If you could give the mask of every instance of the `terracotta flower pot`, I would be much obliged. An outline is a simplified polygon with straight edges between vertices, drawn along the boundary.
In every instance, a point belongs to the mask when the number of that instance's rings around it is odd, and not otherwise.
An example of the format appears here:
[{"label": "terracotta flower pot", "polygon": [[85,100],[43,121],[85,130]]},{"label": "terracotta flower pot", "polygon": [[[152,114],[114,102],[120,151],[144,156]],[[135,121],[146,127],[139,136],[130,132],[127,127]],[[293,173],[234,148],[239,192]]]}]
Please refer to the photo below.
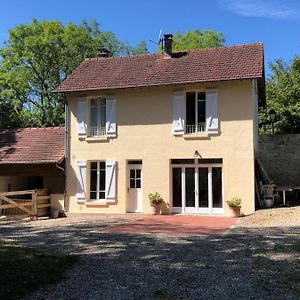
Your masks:
[{"label": "terracotta flower pot", "polygon": [[154,215],[158,215],[160,211],[160,206],[158,205],[151,205],[151,214]]},{"label": "terracotta flower pot", "polygon": [[241,206],[236,206],[238,207],[230,207],[229,212],[230,210],[230,216],[233,217],[240,217],[240,214]]}]

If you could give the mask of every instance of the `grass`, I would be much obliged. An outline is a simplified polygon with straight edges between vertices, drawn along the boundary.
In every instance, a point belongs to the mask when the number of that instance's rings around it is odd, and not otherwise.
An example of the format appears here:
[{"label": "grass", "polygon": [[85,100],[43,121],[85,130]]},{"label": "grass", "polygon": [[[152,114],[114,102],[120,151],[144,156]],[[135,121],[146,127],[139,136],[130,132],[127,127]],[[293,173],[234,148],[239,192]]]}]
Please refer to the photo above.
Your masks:
[{"label": "grass", "polygon": [[52,284],[63,279],[65,272],[70,268],[78,261],[77,257],[69,255],[62,255],[39,250],[35,248],[28,247],[13,243],[8,243],[0,241],[0,267],[2,280],[0,282],[0,299],[4,300],[9,299],[11,300],[20,298],[29,295],[36,290],[49,284]]}]

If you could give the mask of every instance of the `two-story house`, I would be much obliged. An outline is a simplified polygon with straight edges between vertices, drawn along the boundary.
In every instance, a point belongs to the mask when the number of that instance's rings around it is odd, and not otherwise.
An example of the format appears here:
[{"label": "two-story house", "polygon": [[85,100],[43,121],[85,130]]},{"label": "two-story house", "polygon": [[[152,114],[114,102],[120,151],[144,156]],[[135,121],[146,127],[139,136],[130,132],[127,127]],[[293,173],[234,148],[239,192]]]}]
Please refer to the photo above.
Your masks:
[{"label": "two-story house", "polygon": [[235,197],[242,197],[242,212],[246,214],[252,213],[255,208],[255,155],[257,144],[257,114],[258,102],[264,101],[264,68],[263,47],[260,43],[229,47],[214,48],[172,53],[172,36],[168,35],[164,37],[166,53],[143,55],[127,57],[99,57],[87,59],[57,88],[56,92],[65,93],[67,106],[67,142],[68,148],[66,161],[67,183],[66,209],[71,212],[119,213],[134,212],[150,213],[150,206],[148,196],[149,192],[160,192],[164,200],[163,213],[190,213],[226,215],[228,211],[226,200]]}]

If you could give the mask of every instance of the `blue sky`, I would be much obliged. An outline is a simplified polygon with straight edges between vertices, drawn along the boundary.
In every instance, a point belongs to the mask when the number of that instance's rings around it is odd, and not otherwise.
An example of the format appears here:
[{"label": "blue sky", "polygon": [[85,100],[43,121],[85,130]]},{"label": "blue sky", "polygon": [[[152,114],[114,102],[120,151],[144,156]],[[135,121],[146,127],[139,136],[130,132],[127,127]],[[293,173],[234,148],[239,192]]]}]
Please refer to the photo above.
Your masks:
[{"label": "blue sky", "polygon": [[282,58],[287,62],[291,60],[295,54],[300,55],[300,38],[299,34],[300,22],[300,1],[296,0],[199,0],[174,0],[170,1],[166,0],[111,0],[107,1],[95,0],[9,0],[1,2],[0,23],[0,44],[8,38],[8,30],[21,23],[30,23],[32,18],[51,20],[59,20],[65,23],[69,22],[80,23],[82,19],[90,20],[95,19],[100,25],[101,30],[111,31],[120,39],[134,45],[143,40],[147,42],[150,51],[154,51],[156,47],[150,40],[156,40],[160,29],[165,33],[172,33],[179,31],[183,33],[187,30],[200,29],[210,29],[224,33],[227,45],[233,45],[256,42],[263,42],[265,46],[265,56],[266,64],[276,58]]}]

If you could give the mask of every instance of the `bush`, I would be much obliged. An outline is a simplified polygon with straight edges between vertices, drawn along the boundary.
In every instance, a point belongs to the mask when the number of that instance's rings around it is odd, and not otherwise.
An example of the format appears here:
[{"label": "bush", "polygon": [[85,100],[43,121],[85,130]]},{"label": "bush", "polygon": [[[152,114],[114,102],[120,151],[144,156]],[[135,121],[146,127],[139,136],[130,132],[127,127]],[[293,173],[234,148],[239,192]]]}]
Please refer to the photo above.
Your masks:
[{"label": "bush", "polygon": [[241,198],[235,197],[230,200],[227,200],[226,203],[227,203],[229,207],[238,207],[240,206],[242,201],[241,202]]}]

